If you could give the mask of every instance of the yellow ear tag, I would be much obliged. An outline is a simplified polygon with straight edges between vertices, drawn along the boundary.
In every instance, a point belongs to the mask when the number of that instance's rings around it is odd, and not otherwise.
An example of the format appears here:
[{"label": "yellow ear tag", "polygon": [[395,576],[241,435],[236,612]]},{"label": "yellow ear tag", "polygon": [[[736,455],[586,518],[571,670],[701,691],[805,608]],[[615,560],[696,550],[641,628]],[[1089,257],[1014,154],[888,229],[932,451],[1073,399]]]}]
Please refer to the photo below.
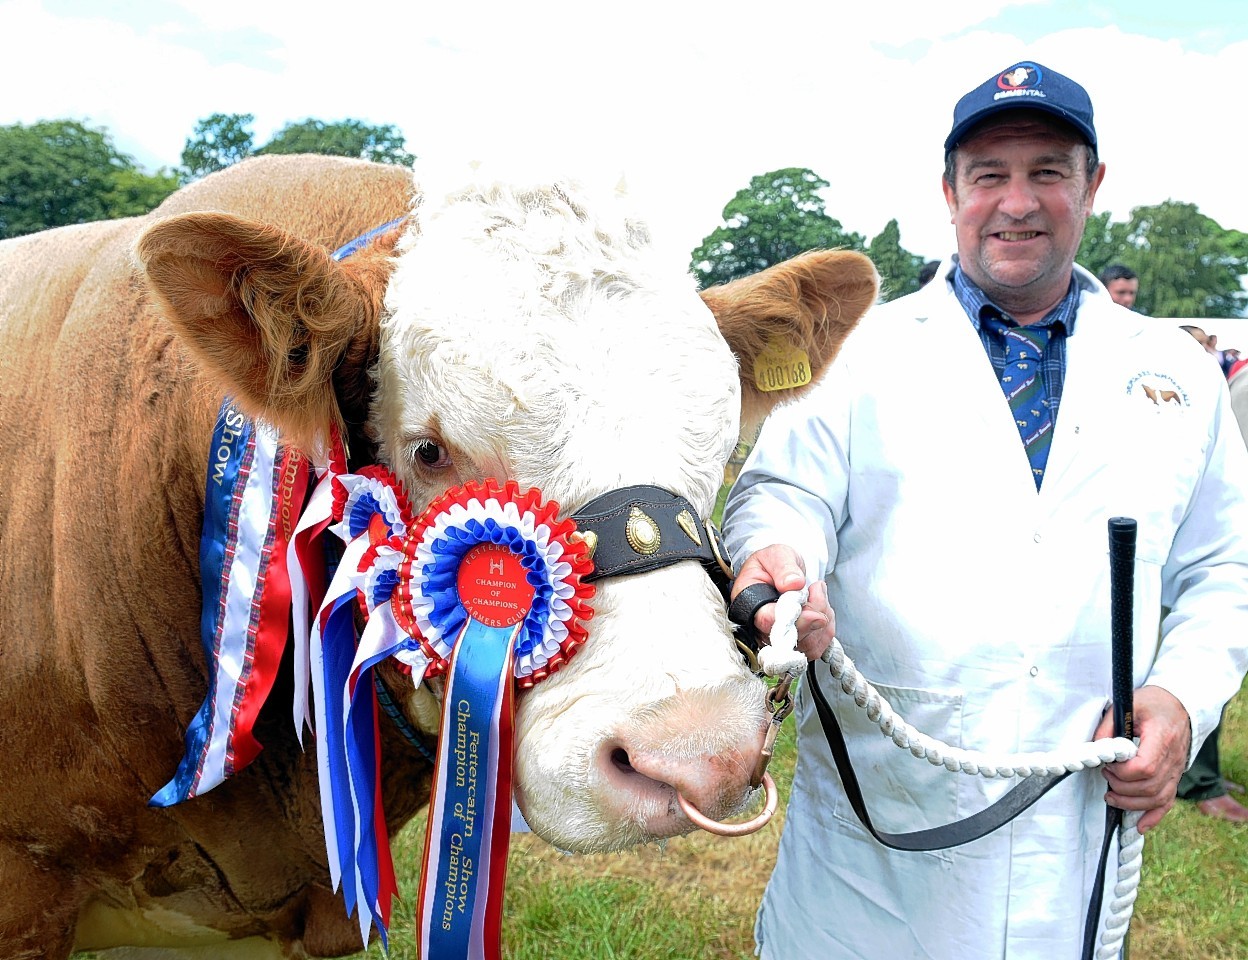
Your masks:
[{"label": "yellow ear tag", "polygon": [[789,389],[805,386],[811,382],[811,368],[808,355],[804,350],[781,335],[772,337],[754,360],[754,381],[758,390],[765,392]]}]

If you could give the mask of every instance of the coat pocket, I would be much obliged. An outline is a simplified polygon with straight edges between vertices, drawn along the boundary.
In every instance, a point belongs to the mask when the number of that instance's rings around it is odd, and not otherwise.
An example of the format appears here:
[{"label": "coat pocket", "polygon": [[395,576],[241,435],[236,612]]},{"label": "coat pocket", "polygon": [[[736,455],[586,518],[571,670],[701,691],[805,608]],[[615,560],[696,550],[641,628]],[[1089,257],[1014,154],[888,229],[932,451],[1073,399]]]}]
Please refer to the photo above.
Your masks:
[{"label": "coat pocket", "polygon": [[[836,706],[868,812],[876,829],[892,833],[903,833],[946,824],[959,819],[958,780],[965,775],[939,768],[899,747],[849,701],[842,699]],[[963,697],[958,693],[875,683],[876,689],[898,714],[919,731],[955,747],[962,747]],[[837,791],[833,811],[835,817],[865,831],[842,789]],[[932,855],[950,861],[949,851],[932,851]]]}]

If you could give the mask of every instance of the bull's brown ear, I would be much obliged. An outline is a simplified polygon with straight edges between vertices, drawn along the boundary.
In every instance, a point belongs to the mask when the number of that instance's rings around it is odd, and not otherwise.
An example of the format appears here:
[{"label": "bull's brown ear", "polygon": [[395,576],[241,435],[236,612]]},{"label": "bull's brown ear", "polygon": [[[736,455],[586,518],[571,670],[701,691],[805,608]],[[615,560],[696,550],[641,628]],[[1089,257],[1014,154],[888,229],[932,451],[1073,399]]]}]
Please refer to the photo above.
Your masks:
[{"label": "bull's brown ear", "polygon": [[797,396],[819,377],[837,355],[845,339],[878,296],[878,279],[873,265],[867,257],[851,251],[818,251],[804,254],[748,277],[702,291],[703,300],[716,316],[721,332],[739,360],[742,392],[741,438],[751,443],[761,422],[774,406]]},{"label": "bull's brown ear", "polygon": [[364,251],[339,264],[324,250],[266,224],[217,213],[193,213],[162,220],[143,233],[134,252],[154,301],[198,361],[248,413],[276,424],[288,441],[307,450],[323,440],[331,424],[348,431],[365,420],[370,391],[367,370],[376,357],[382,301],[390,267],[387,244]]}]

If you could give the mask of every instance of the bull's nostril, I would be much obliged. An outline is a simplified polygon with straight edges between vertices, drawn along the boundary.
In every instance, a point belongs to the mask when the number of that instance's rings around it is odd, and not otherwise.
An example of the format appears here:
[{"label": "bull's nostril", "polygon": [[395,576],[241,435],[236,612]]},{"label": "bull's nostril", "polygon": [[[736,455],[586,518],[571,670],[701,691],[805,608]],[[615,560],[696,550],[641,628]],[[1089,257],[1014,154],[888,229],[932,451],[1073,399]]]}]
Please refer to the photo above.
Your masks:
[{"label": "bull's nostril", "polygon": [[625,749],[618,747],[612,751],[611,756],[612,761],[618,766],[624,769],[631,770],[633,769],[628,753]]}]

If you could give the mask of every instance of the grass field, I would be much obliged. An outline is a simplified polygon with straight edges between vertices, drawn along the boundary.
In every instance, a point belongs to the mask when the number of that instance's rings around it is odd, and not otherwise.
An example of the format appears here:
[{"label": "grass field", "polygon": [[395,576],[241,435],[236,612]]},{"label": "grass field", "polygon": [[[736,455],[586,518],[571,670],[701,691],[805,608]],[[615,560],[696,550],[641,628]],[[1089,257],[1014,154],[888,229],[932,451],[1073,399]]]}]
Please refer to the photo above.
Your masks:
[{"label": "grass field", "polygon": [[[504,955],[513,960],[744,960],[753,956],[752,918],[774,859],[780,827],[777,822],[749,838],[727,839],[698,834],[626,854],[566,857],[529,834],[514,837],[510,858],[503,931]],[[1248,956],[1248,827],[1206,820],[1182,802],[1146,840],[1143,881],[1130,936],[1130,960],[1245,960]],[[394,842],[404,901],[392,926],[390,956],[399,960],[415,960],[411,917],[423,837],[423,822],[412,823]],[[1248,783],[1248,701],[1242,693],[1228,709],[1221,740],[1224,775]],[[783,797],[787,792],[795,756],[790,720],[772,768]],[[376,946],[358,957],[380,960],[385,954]]]}]

